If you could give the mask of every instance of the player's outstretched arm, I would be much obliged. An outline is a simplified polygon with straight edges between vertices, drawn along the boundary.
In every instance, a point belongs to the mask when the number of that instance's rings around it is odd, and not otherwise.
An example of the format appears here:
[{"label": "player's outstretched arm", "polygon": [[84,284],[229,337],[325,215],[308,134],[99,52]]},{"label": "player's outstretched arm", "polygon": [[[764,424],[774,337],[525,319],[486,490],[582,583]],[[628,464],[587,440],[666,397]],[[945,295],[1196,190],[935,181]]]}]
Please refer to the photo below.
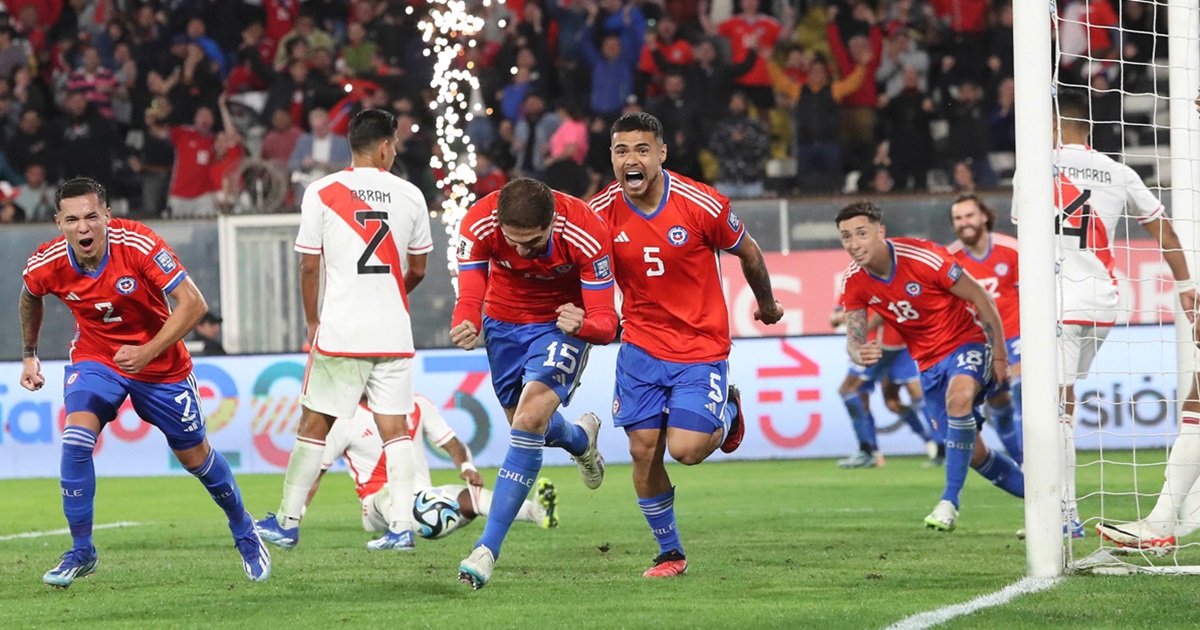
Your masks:
[{"label": "player's outstretched arm", "polygon": [[782,305],[774,299],[768,270],[765,263],[762,252],[756,241],[747,232],[734,253],[740,260],[743,274],[758,303],[754,316],[756,320],[760,320],[769,325],[777,322],[782,318],[784,311]]},{"label": "player's outstretched arm", "polygon": [[989,292],[967,273],[962,273],[950,288],[951,293],[973,305],[976,311],[989,345],[992,349],[993,371],[994,378],[999,382],[1007,381],[1007,371],[1008,359],[1002,322],[994,300]]},{"label": "player's outstretched arm", "polygon": [[112,360],[119,368],[129,374],[136,374],[164,351],[178,342],[193,330],[208,309],[205,299],[190,277],[186,277],[168,294],[175,302],[175,306],[161,328],[148,343],[140,346],[125,345],[118,349]]},{"label": "player's outstretched arm", "polygon": [[1160,245],[1164,259],[1167,263],[1175,280],[1183,312],[1190,322],[1195,322],[1195,312],[1198,297],[1195,283],[1191,281],[1186,259],[1183,253],[1180,242],[1169,220],[1161,217],[1144,224],[1145,229]]},{"label": "player's outstretched arm", "polygon": [[19,309],[23,343],[23,368],[20,380],[21,386],[31,391],[36,391],[44,385],[45,381],[40,368],[40,361],[37,355],[37,348],[44,315],[44,301],[42,297],[34,296],[23,286],[20,294]]},{"label": "player's outstretched arm", "polygon": [[406,294],[410,294],[415,289],[425,276],[428,254],[407,254],[406,269],[404,275],[404,283]]},{"label": "player's outstretched arm", "polygon": [[847,341],[847,350],[852,360],[859,365],[871,365],[879,361],[882,356],[882,349],[877,342],[867,340],[868,324],[868,315],[866,309],[848,310],[845,314]]},{"label": "player's outstretched arm", "polygon": [[452,437],[449,441],[442,445],[450,456],[453,462],[461,471],[459,477],[470,485],[481,487],[484,485],[484,480],[474,465],[469,448],[456,437]]}]

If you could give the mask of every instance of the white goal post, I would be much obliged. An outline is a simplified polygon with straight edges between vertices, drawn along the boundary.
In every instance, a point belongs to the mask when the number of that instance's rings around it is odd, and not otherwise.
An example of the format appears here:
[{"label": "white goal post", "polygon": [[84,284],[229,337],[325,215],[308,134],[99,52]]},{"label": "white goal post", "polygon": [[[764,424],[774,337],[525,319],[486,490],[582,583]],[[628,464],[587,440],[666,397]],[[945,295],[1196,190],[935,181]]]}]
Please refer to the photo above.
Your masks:
[{"label": "white goal post", "polygon": [[[1057,91],[1065,87],[1056,69],[1062,54],[1057,30],[1061,20],[1091,34],[1090,15],[1062,20],[1062,7],[1049,0],[1013,0],[1017,172],[1014,178],[1013,209],[1021,208],[1018,230],[1021,286],[1022,369],[1026,495],[1025,504],[1027,571],[1030,577],[1050,577],[1081,570],[1109,573],[1200,573],[1200,554],[1178,552],[1161,556],[1137,552],[1132,560],[1098,537],[1094,526],[1101,519],[1143,519],[1157,498],[1162,482],[1148,483],[1153,474],[1139,469],[1163,471],[1163,446],[1150,439],[1143,448],[1134,437],[1130,453],[1106,453],[1104,427],[1095,429],[1101,447],[1099,458],[1086,457],[1100,474],[1100,491],[1090,493],[1093,508],[1084,517],[1086,538],[1075,541],[1063,536],[1063,485],[1077,470],[1065,470],[1065,441],[1059,429],[1058,338],[1060,332],[1055,301],[1061,294],[1054,207],[1056,154],[1051,143]],[[1149,86],[1126,90],[1124,67],[1118,70],[1120,80],[1099,89],[1122,98],[1119,123],[1122,139],[1150,127],[1151,146],[1112,155],[1119,162],[1131,161],[1135,152],[1149,159],[1158,171],[1151,188],[1167,208],[1194,281],[1200,274],[1197,254],[1200,249],[1200,198],[1200,117],[1193,102],[1200,93],[1200,0],[1151,0],[1145,3],[1150,11],[1164,6],[1168,28],[1166,64],[1115,61],[1124,66],[1140,65],[1150,76]],[[1159,375],[1171,375],[1179,393],[1165,401],[1171,417],[1153,438],[1170,445],[1178,425],[1179,407],[1191,388],[1194,375],[1193,329],[1176,305],[1175,327],[1161,326],[1151,331],[1167,348],[1174,344],[1177,360],[1162,359]],[[1126,103],[1149,103],[1149,121],[1126,121]],[[1128,404],[1132,414],[1138,401],[1106,400],[1101,396],[1095,406]],[[1113,31],[1113,40],[1122,43],[1127,32],[1120,26]],[[1090,64],[1106,60],[1090,58],[1091,51],[1074,57]],[[1125,18],[1121,2],[1113,1],[1122,26]],[[1130,354],[1140,350],[1129,341],[1126,345]],[[1143,484],[1127,482],[1129,472]],[[1158,281],[1133,278],[1129,284]],[[1158,141],[1168,137],[1169,149]],[[1085,493],[1080,489],[1081,513]],[[1128,33],[1147,36],[1145,30]],[[1165,108],[1167,116],[1155,115]]]}]

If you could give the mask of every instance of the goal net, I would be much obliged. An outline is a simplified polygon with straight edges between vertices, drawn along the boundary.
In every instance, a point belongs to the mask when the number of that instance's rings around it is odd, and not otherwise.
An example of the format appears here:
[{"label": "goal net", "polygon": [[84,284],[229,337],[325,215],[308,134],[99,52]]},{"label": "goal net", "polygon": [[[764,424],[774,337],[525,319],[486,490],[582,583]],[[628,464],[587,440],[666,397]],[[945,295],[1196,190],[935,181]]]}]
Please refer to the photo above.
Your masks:
[{"label": "goal net", "polygon": [[[1197,187],[1200,183],[1200,117],[1194,104],[1200,84],[1200,15],[1196,0],[1147,1],[1076,0],[1033,6],[1014,4],[1015,30],[1023,42],[1016,47],[1018,139],[1015,208],[1020,219],[1023,368],[1025,388],[1028,560],[1031,575],[1086,571],[1112,573],[1200,573],[1200,535],[1189,535],[1200,526],[1200,485],[1192,495],[1178,488],[1181,479],[1194,480],[1200,469],[1200,448],[1188,462],[1169,458],[1180,432],[1183,407],[1195,380],[1193,329],[1182,312],[1178,294],[1195,286],[1179,279],[1197,275]],[[1174,478],[1174,492],[1163,491],[1168,468]],[[1157,509],[1161,493],[1169,496]]]}]

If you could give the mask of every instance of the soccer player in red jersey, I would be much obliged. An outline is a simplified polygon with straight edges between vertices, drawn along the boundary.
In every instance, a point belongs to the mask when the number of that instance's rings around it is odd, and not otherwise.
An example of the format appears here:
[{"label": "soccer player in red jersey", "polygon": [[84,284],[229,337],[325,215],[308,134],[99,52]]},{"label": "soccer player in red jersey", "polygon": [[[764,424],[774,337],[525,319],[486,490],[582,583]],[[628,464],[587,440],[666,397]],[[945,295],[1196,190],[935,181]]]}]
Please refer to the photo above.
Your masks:
[{"label": "soccer player in red jersey", "polygon": [[996,303],[1004,328],[1009,361],[1008,382],[996,382],[995,388],[988,394],[988,412],[993,424],[1009,455],[1020,465],[1023,461],[1020,362],[1019,278],[1017,240],[1013,237],[993,231],[996,218],[996,212],[975,194],[968,194],[959,197],[951,206],[951,217],[955,231],[959,238],[947,248],[959,264],[990,293]]},{"label": "soccer player in red jersey", "polygon": [[[182,340],[207,311],[206,301],[168,245],[157,234],[138,222],[111,217],[104,187],[91,178],[77,177],[62,184],[57,191],[55,222],[64,235],[39,246],[26,265],[20,303],[24,361],[20,385],[33,392],[45,385],[37,352],[46,294],[57,296],[73,313],[77,326],[64,381],[65,427],[62,432],[61,487],[63,506],[73,540],[72,549],[42,578],[46,584],[66,589],[75,579],[93,574],[98,560],[92,534],[96,482],[93,455],[98,435],[129,397],[140,418],[160,428],[183,467],[197,477],[225,512],[247,577],[258,582],[269,578],[271,567],[270,555],[257,534],[228,463],[209,443],[190,356]],[[167,294],[177,303],[173,309],[167,305]]]},{"label": "soccer player in red jersey", "polygon": [[483,533],[472,552],[459,566],[459,579],[477,589],[487,584],[507,531],[541,470],[543,446],[559,446],[574,456],[586,487],[599,488],[604,476],[603,459],[596,446],[600,419],[588,412],[572,425],[556,409],[567,406],[584,367],[590,344],[608,344],[616,335],[617,320],[614,304],[611,241],[607,229],[582,201],[531,179],[517,179],[476,203],[462,220],[457,250],[459,294],[452,321],[451,340],[466,351],[476,348],[482,330],[492,376],[493,388],[511,426],[510,445],[494,486],[492,509]]},{"label": "soccer player in red jersey", "polygon": [[642,112],[624,115],[613,124],[611,156],[616,181],[595,196],[588,204],[604,219],[611,235],[615,276],[623,297],[623,336],[617,362],[613,408],[614,424],[626,431],[633,460],[633,480],[640,507],[661,549],[646,577],[671,577],[683,573],[688,567],[674,517],[674,488],[663,464],[665,452],[684,465],[700,464],[719,447],[729,453],[740,445],[745,429],[736,388],[729,387],[727,360],[731,344],[728,316],[716,256],[722,250],[738,256],[744,275],[758,302],[754,317],[770,325],[782,319],[783,308],[774,298],[761,250],[722,195],[713,188],[662,168],[667,152],[660,120]]},{"label": "soccer player in red jersey", "polygon": [[942,531],[953,531],[968,464],[991,482],[1017,497],[1023,497],[1023,475],[1019,467],[1005,455],[987,448],[977,434],[982,418],[974,411],[993,382],[1006,379],[1007,361],[1001,318],[989,293],[958,265],[943,247],[920,239],[886,238],[880,209],[869,202],[856,202],[841,209],[835,218],[844,248],[854,260],[843,276],[842,300],[846,311],[848,351],[855,362],[868,366],[880,360],[883,348],[876,342],[867,340],[868,309],[878,314],[901,335],[919,366],[928,414],[945,440],[946,483],[942,499],[924,522],[928,527]]}]

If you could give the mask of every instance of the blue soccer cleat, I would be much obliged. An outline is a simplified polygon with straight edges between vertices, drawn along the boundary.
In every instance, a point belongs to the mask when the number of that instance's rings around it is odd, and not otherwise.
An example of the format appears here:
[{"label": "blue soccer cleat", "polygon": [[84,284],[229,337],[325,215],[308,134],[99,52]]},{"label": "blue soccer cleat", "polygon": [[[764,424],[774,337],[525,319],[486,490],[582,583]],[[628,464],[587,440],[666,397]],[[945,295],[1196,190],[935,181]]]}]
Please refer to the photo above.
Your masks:
[{"label": "blue soccer cleat", "polygon": [[398,551],[411,551],[415,550],[415,543],[412,531],[406,530],[398,533],[389,530],[380,538],[367,543],[367,549],[375,551],[389,550]]},{"label": "blue soccer cleat", "polygon": [[98,557],[95,547],[90,547],[86,549],[73,549],[61,555],[61,563],[43,575],[43,582],[48,585],[64,589],[70,586],[76,578],[85,578],[95,573]]},{"label": "blue soccer cleat", "polygon": [[235,539],[235,545],[242,558],[244,571],[251,581],[264,582],[270,577],[272,561],[268,550],[257,531],[251,531],[249,535]]},{"label": "blue soccer cleat", "polygon": [[285,549],[292,549],[298,544],[299,532],[297,527],[285,529],[279,523],[274,513],[268,513],[266,518],[255,522],[254,528],[263,541]]}]

